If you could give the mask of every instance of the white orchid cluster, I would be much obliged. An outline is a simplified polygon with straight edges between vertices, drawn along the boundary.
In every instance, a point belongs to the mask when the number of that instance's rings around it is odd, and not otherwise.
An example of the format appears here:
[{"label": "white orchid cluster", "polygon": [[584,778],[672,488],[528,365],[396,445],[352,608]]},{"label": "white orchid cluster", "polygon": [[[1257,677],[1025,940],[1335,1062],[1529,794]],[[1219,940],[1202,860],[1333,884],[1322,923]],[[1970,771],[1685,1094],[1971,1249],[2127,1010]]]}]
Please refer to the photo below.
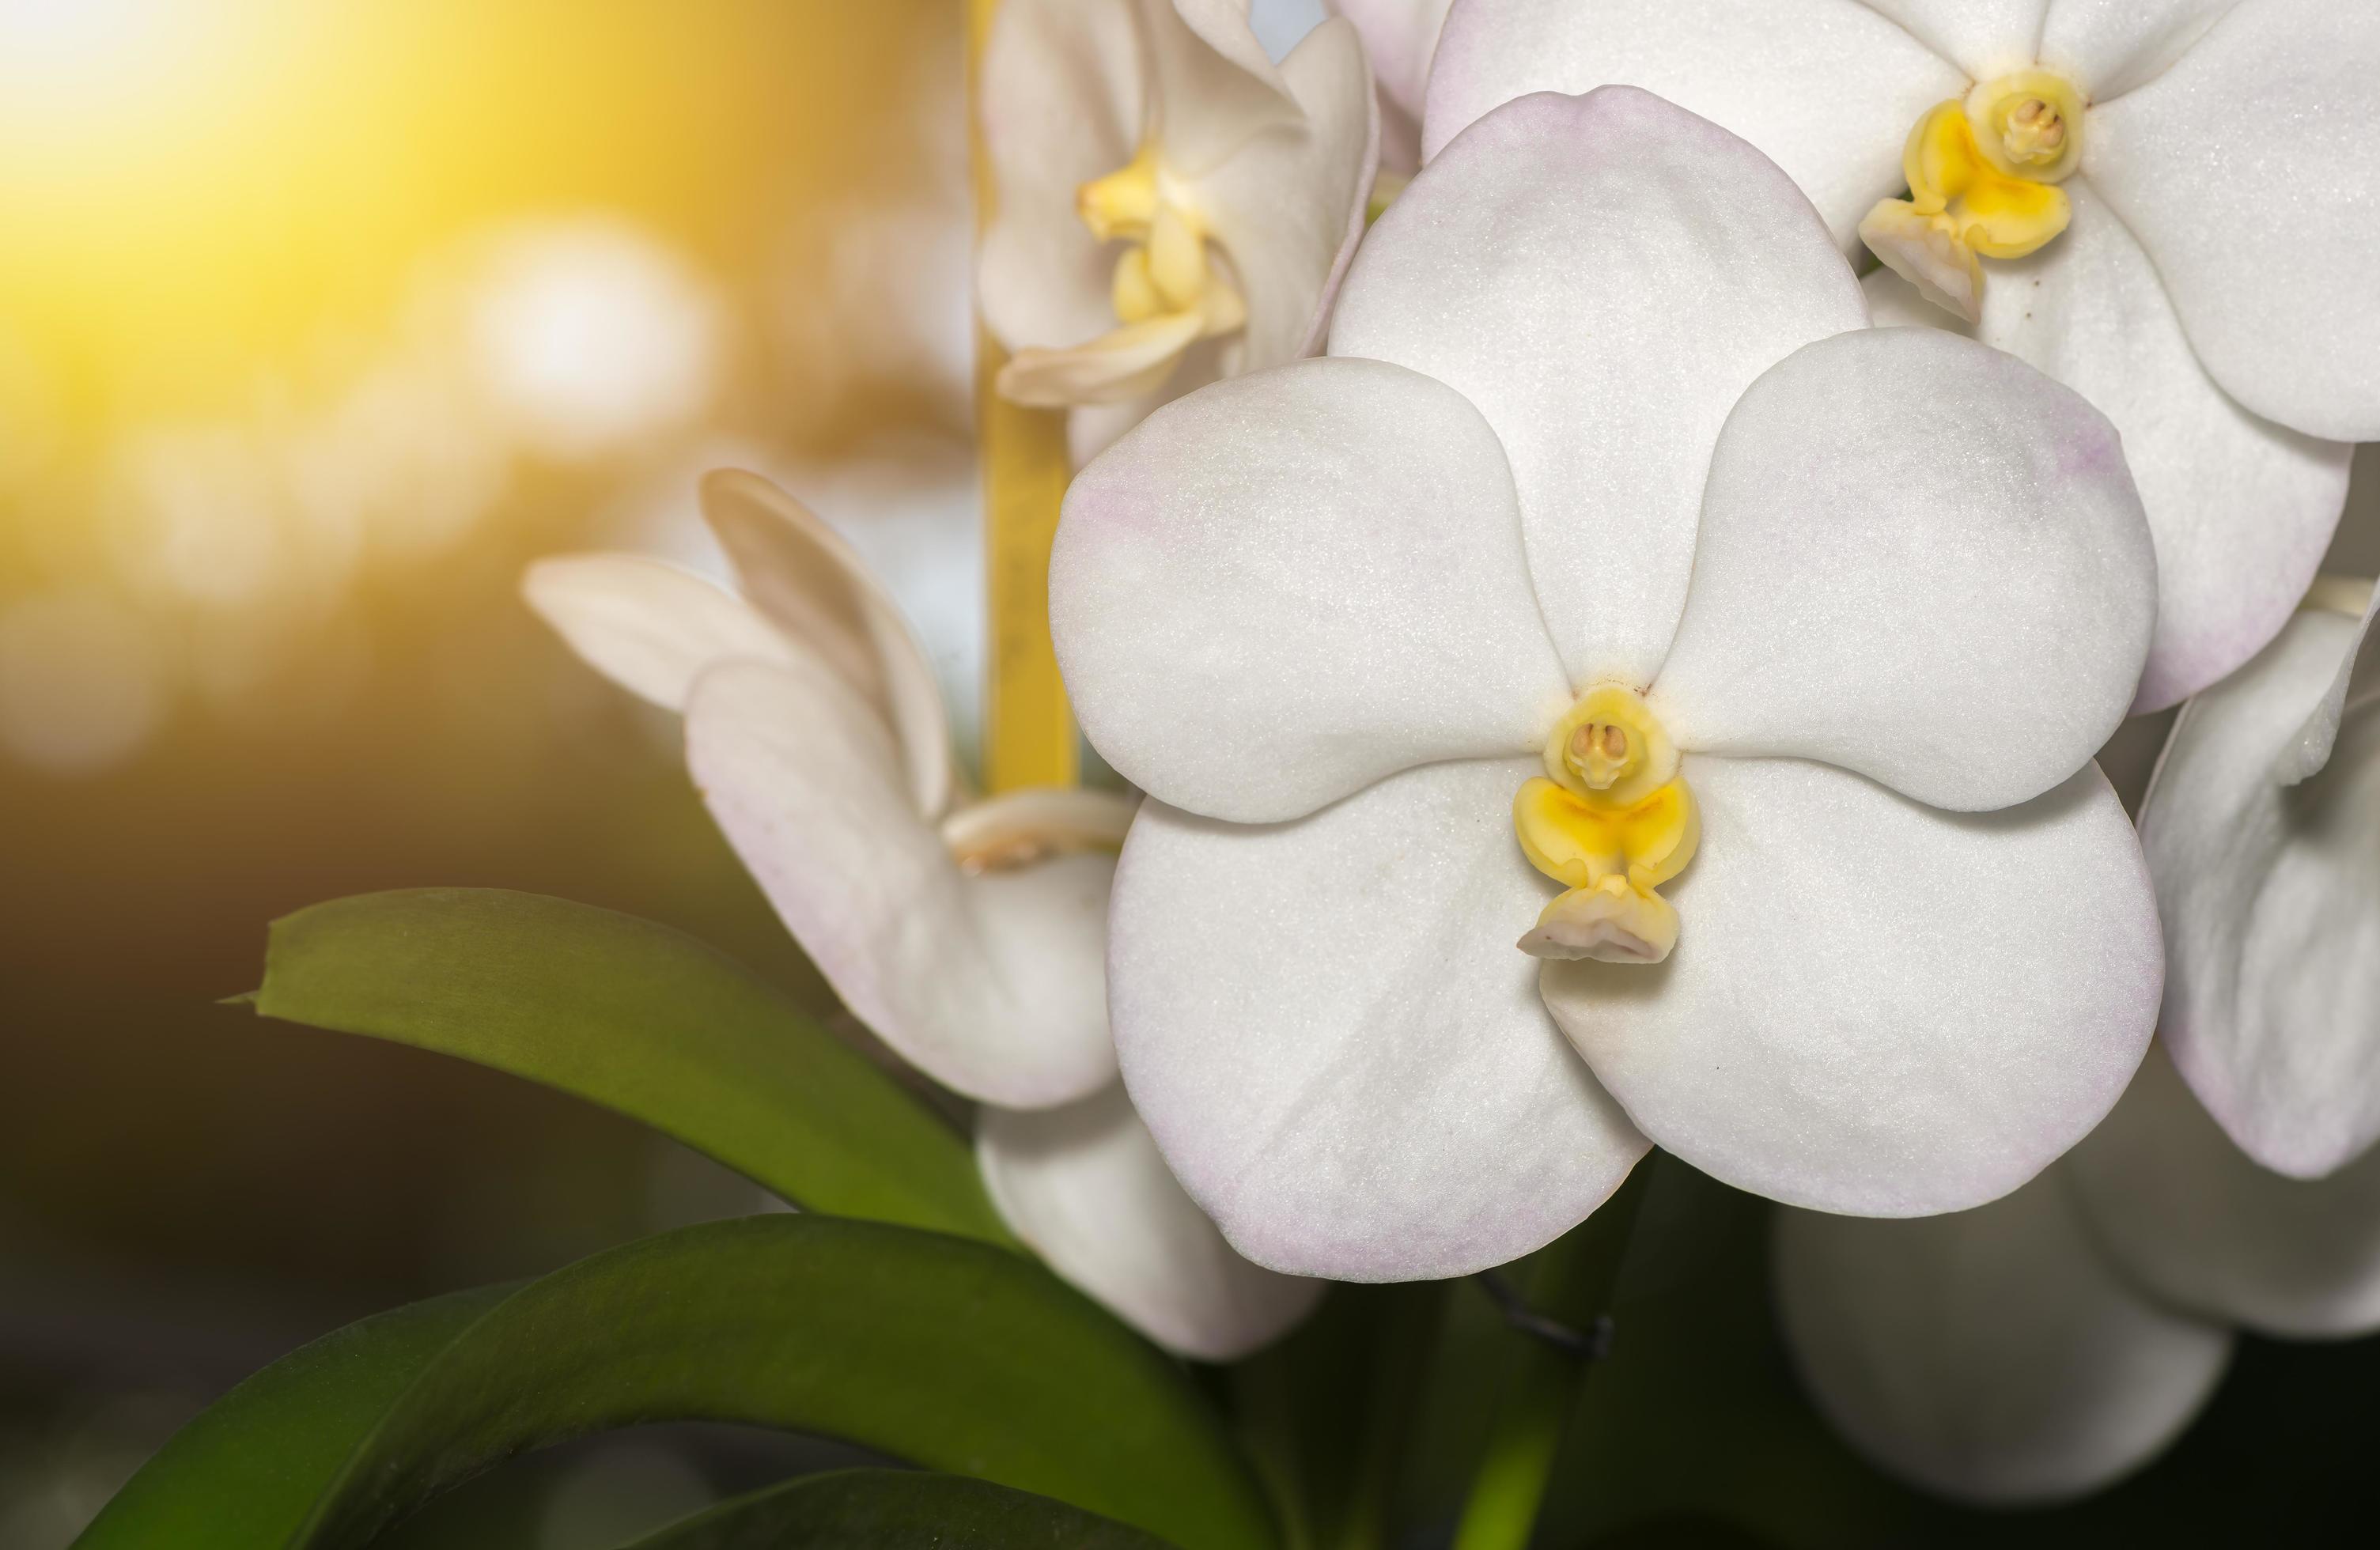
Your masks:
[{"label": "white orchid cluster", "polygon": [[[2313,577],[2343,505],[2350,443],[2380,435],[2380,6],[2328,0],[1357,0],[1274,65],[1235,0],[1006,0],[983,64],[982,127],[997,192],[978,280],[1013,399],[1069,410],[1077,461],[1050,572],[1050,629],[1085,734],[1146,801],[1070,791],[967,796],[931,680],[894,606],[814,516],[749,476],[715,476],[704,499],[745,598],[628,556],[549,562],[530,577],[532,601],[596,667],[686,717],[689,767],[723,830],[855,1016],[930,1078],[979,1102],[982,1170],[1009,1222],[1061,1272],[1177,1350],[1230,1358],[1288,1328],[1328,1280],[1444,1278],[1508,1263],[1586,1220],[1652,1146],[1786,1206],[1776,1256],[1784,1328],[1821,1407],[1886,1465],[1954,1496],[2032,1500],[2091,1489],[2155,1453],[2221,1373],[2234,1326],[2333,1336],[2380,1326],[2380,652],[2368,596]],[[2093,757],[2128,716],[2185,702],[2135,828]]]}]

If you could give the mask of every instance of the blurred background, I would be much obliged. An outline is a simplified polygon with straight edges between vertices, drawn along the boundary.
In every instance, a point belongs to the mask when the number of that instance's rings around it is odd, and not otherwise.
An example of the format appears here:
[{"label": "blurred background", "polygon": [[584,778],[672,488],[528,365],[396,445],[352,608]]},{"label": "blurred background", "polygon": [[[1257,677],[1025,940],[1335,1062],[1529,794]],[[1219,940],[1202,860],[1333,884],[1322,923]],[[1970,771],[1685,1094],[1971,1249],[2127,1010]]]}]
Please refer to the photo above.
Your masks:
[{"label": "blurred background", "polygon": [[[725,463],[769,472],[841,527],[898,589],[970,723],[981,622],[968,426],[967,223],[959,0],[0,0],[0,1546],[60,1546],[150,1449],[230,1382],[315,1334],[395,1302],[538,1271],[656,1228],[757,1207],[752,1190],[636,1126],[526,1084],[415,1052],[274,1023],[215,1002],[256,984],[266,921],[312,901],[430,883],[508,886],[613,906],[697,932],[828,1011],[832,1004],[710,828],[682,776],[673,724],[580,669],[517,602],[525,562],[555,550],[625,546],[717,569],[692,509],[694,476]],[[605,1544],[780,1466],[768,1443],[674,1433],[557,1455],[479,1504],[499,1544]],[[2355,568],[2375,568],[2380,465],[2360,462]],[[1315,19],[1318,0],[1282,0],[1259,15],[1277,52]],[[1762,1332],[1754,1285],[1745,1354],[1792,1405]],[[462,1544],[453,1515],[418,1543]]]}]

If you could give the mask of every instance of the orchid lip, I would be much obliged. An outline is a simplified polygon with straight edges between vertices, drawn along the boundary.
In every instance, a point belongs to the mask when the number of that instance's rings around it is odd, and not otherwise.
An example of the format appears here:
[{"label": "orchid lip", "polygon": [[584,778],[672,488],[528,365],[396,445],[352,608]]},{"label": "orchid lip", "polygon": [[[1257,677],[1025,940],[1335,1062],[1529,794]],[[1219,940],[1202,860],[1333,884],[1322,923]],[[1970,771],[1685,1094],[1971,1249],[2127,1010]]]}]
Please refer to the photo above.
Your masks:
[{"label": "orchid lip", "polygon": [[1527,780],[1513,799],[1516,839],[1532,866],[1565,887],[1515,945],[1539,959],[1659,963],[1675,945],[1680,926],[1675,909],[1656,890],[1689,863],[1699,842],[1699,817],[1673,743],[1636,690],[1606,684],[1590,690],[1548,732],[1542,757],[1547,776]]}]

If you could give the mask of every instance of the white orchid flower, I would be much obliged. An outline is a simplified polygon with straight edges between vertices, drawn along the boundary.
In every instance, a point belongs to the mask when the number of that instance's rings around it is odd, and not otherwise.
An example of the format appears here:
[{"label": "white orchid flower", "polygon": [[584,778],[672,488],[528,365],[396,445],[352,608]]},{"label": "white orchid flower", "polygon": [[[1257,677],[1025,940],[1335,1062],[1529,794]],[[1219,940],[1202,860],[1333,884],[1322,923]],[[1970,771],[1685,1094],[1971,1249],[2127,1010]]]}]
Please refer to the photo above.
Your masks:
[{"label": "white orchid flower", "polygon": [[2236,1326],[2292,1338],[2339,1338],[2380,1331],[2380,1165],[2374,1075],[2380,1042],[2380,679],[2366,598],[2326,584],[2245,670],[2184,707],[2143,811],[2143,837],[2163,908],[2170,969],[2159,1045],[2106,1122],[2039,1181],[1979,1211],[1905,1224],[1787,1213],[1778,1226],[1776,1278],[1788,1345],[1819,1404],[1861,1449],[1892,1471],[1951,1496],[2004,1503],[2048,1501],[2094,1490],[2153,1459],[2191,1421],[2226,1367]]},{"label": "white orchid flower", "polygon": [[[1794,176],[1852,253],[1865,240],[1893,268],[1973,322],[1974,334],[2078,389],[2121,433],[2158,546],[2159,622],[2137,708],[2173,705],[2240,666],[2280,629],[2316,571],[2343,505],[2350,442],[2380,438],[2380,306],[2368,274],[2380,229],[2380,6],[2332,0],[1460,0],[1447,22],[1427,93],[1426,155],[1493,105],[1526,92],[1626,82],[1658,91],[1748,138]],[[1888,271],[1870,279],[1880,321],[1957,321]]]},{"label": "white orchid flower", "polygon": [[1226,1361],[1272,1339],[1314,1306],[1320,1285],[1274,1275],[1238,1257],[1173,1181],[1118,1082],[1105,1016],[1102,961],[1113,852],[1132,811],[1124,797],[1088,790],[1030,790],[978,801],[961,796],[940,694],[924,653],[898,611],[838,536],[800,504],[755,475],[720,471],[703,480],[702,510],[736,568],[743,597],[655,560],[613,553],[546,559],[531,568],[524,587],[529,602],[589,663],[639,696],[686,715],[688,766],[715,818],[781,916],[852,1012],[898,1054],[941,1084],[981,1101],[976,1149],[989,1193],[1010,1227],[1059,1273],[1171,1350]]},{"label": "white orchid flower", "polygon": [[1326,7],[1351,21],[1360,36],[1375,80],[1379,110],[1379,166],[1382,174],[1407,179],[1419,167],[1420,132],[1427,84],[1437,41],[1452,0],[1325,0]]},{"label": "white orchid flower", "polygon": [[1000,392],[1028,406],[1077,406],[1069,430],[1084,458],[1157,405],[1208,380],[1285,362],[1318,346],[1330,296],[1361,234],[1374,166],[1377,124],[1370,79],[1355,33],[1342,20],[1319,25],[1276,67],[1248,26],[1246,0],[1005,0],[995,21],[981,67],[981,122],[995,189],[994,218],[984,238],[978,279],[984,321],[1013,355],[999,378]]},{"label": "white orchid flower", "polygon": [[2152,897],[2135,837],[2090,755],[2125,713],[2153,621],[2150,539],[2110,427],[2081,399],[2014,359],[1935,330],[1869,330],[1860,287],[1803,196],[1745,142],[1644,91],[1515,102],[1445,149],[1376,224],[1341,295],[1327,357],[1211,386],[1157,413],[1077,478],[1062,515],[1050,580],[1059,657],[1087,735],[1149,795],[1123,853],[1110,931],[1111,1011],[1127,1085],[1177,1175],[1245,1255],[1280,1269],[1359,1280],[1447,1277],[1512,1259],[1585,1218],[1654,1141],[1739,1187],[1828,1209],[1890,1215],[1952,1210],[2011,1191],[2086,1132],[2119,1096],[2149,1039],[2162,973]]}]

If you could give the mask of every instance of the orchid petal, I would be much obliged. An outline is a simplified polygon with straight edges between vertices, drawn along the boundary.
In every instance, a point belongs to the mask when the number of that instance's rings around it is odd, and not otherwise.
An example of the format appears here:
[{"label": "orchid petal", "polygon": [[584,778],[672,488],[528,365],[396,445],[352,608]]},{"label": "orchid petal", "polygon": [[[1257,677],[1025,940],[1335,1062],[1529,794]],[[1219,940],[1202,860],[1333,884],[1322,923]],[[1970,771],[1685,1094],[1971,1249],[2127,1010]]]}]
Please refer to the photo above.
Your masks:
[{"label": "orchid petal", "polygon": [[1342,290],[1331,331],[1331,353],[1392,361],[1443,381],[1475,405],[1510,455],[1536,593],[1573,683],[1648,681],[1673,631],[1694,562],[1696,519],[1713,444],[1731,406],[1756,376],[1805,343],[1865,324],[1860,289],[1805,200],[1774,165],[1742,140],[1642,91],[1610,87],[1579,99],[1536,95],[1495,111],[1439,156],[1375,225]]},{"label": "orchid petal", "polygon": [[2239,0],[2161,0],[2155,5],[2137,0],[2052,0],[2043,25],[2037,64],[2075,82],[2091,101],[2103,105],[2168,69]]},{"label": "orchid petal", "polygon": [[657,560],[625,553],[554,556],[533,563],[524,577],[523,595],[530,606],[584,661],[625,689],[662,708],[681,711],[694,679],[706,668],[719,661],[741,659],[782,662],[794,660],[795,647],[746,601],[708,580]]},{"label": "orchid petal", "polygon": [[1975,79],[1986,79],[2034,65],[2036,43],[2050,0],[1862,0],[1869,8],[1899,23],[1915,39]]},{"label": "orchid petal", "polygon": [[986,44],[980,69],[981,128],[998,201],[982,240],[978,271],[978,297],[987,326],[1009,348],[1065,348],[1097,336],[1114,325],[1111,285],[1115,255],[1087,229],[1076,212],[1079,187],[1130,163],[1139,148],[1150,111],[1140,0],[1005,0]]},{"label": "orchid petal", "polygon": [[1605,1085],[1652,1141],[1722,1181],[1791,1205],[1865,1216],[1914,1216],[1973,1206],[2012,1191],[2084,1135],[2119,1098],[2150,1038],[2159,994],[2161,951],[2150,885],[2130,823],[2095,768],[2025,805],[1989,815],[1942,814],[1824,764],[1688,756],[1682,772],[1700,806],[1701,845],[1691,866],[1663,889],[1682,924],[1675,951],[1654,967],[1581,962],[1548,965],[1543,990],[1557,1021]]},{"label": "orchid petal", "polygon": [[1465,0],[1448,17],[1432,69],[1423,134],[1424,160],[1432,160],[1469,125],[1505,102],[1536,91],[1584,92],[1612,82],[1642,87],[1748,139],[1778,163],[1816,206],[1838,248],[1858,251],[1857,224],[1876,200],[1902,188],[1901,148],[1910,127],[1929,107],[1967,89],[1965,76],[1893,22],[1854,0],[1605,0],[1590,6],[1572,0]]},{"label": "orchid petal", "polygon": [[1315,1308],[1326,1283],[1264,1270],[1241,1258],[1176,1183],[1121,1085],[1112,1084],[1095,1095],[1063,1107],[1031,1113],[986,1108],[978,1119],[978,1156],[983,1179],[1002,1217],[1058,1274],[1170,1350],[1208,1362],[1234,1362],[1281,1336]]},{"label": "orchid petal", "polygon": [[795,643],[809,649],[882,714],[896,733],[911,792],[920,815],[937,818],[949,805],[954,777],[948,715],[930,659],[896,603],[844,539],[799,502],[759,476],[737,470],[717,470],[704,477],[699,490],[703,515],[734,564],[746,598]]},{"label": "orchid petal", "polygon": [[1553,1028],[1536,992],[1535,963],[1512,946],[1544,904],[1548,891],[1515,845],[1507,814],[1512,792],[1538,767],[1534,758],[1435,765],[1399,774],[1301,821],[1244,829],[1146,804],[1118,868],[1112,927],[1111,997],[1119,1053],[1135,1102],[1183,1185],[1247,1258],[1286,1272],[1367,1281],[1446,1278],[1496,1265],[1544,1244],[1586,1217],[1623,1179],[1646,1146]]},{"label": "orchid petal", "polygon": [[2304,593],[2338,521],[2347,487],[2350,445],[2308,437],[2250,414],[2216,385],[2192,354],[2162,282],[2135,240],[2084,177],[2065,184],[2074,217],[2065,235],[2031,258],[1997,264],[1985,293],[1980,339],[2025,360],[2078,391],[2109,418],[2120,434],[2158,551],[2158,622],[2135,708],[2147,711],[2173,704],[2233,671],[2270,639]]},{"label": "orchid petal", "polygon": [[1018,349],[1002,369],[998,387],[1002,394],[1022,405],[1060,408],[1075,403],[1120,404],[1162,394],[1184,352],[1206,332],[1207,321],[1202,311],[1189,309],[1113,327],[1083,344],[1053,348],[1028,346]]},{"label": "orchid petal", "polygon": [[2331,578],[2328,587],[2364,593],[2355,645],[2342,659],[2324,696],[2309,715],[2295,742],[2277,760],[2276,775],[2284,784],[2296,785],[2327,768],[2347,716],[2380,701],[2380,631],[2374,631],[2375,614],[2380,614],[2380,590],[2369,582]]},{"label": "orchid petal", "polygon": [[1326,0],[1327,8],[1346,18],[1356,29],[1383,101],[1393,103],[1417,125],[1423,112],[1425,94],[1437,42],[1452,0]]},{"label": "orchid petal", "polygon": [[2138,238],[2164,281],[2196,352],[2215,380],[2250,410],[2305,433],[2340,442],[2380,440],[2380,306],[2373,303],[2370,270],[2380,232],[2380,96],[2370,86],[2380,68],[2380,6],[2320,0],[2243,0],[2157,79],[2091,112],[2082,171]]},{"label": "orchid petal", "polygon": [[2303,1181],[2266,1170],[2232,1144],[2180,1078],[2161,1039],[2115,1112],[2075,1152],[2068,1168],[2078,1201],[2107,1253],[2141,1285],[2177,1306],[2286,1338],[2343,1338],[2380,1331],[2380,1151],[2370,1151],[2327,1178]]},{"label": "orchid petal", "polygon": [[1345,22],[1327,22],[1310,31],[1280,67],[1283,80],[1305,111],[1305,123],[1280,126],[1256,137],[1197,184],[1198,192],[1213,237],[1223,247],[1245,299],[1245,351],[1238,369],[1253,372],[1319,349],[1331,298],[1365,230],[1366,202],[1376,162],[1377,119],[1361,45]]},{"label": "orchid petal", "polygon": [[1494,433],[1460,394],[1425,377],[1377,361],[1325,358],[1231,380],[1164,407],[1083,472],[1068,493],[1050,569],[1052,634],[1075,709],[1094,746],[1129,781],[1175,806],[1246,822],[1294,817],[1415,763],[1533,749],[1571,696],[1529,587],[1509,469]]},{"label": "orchid petal", "polygon": [[787,926],[855,1015],[905,1059],[955,1091],[1008,1108],[1047,1108],[1091,1094],[1114,1075],[1103,1003],[1104,914],[1112,860],[1098,854],[1072,854],[1008,871],[964,874],[935,830],[919,818],[901,787],[897,752],[886,728],[842,682],[806,661],[776,667],[730,661],[698,680],[687,708],[687,764],[714,817]]},{"label": "orchid petal", "polygon": [[[2175,1062],[2211,1113],[2252,1157],[2278,1171],[2304,1179],[2334,1171],[2380,1140],[2380,717],[2362,708],[2338,721],[2333,692],[2346,690],[2341,671],[2371,640],[2370,621],[2313,609],[2299,612],[2248,666],[2184,707],[2143,808],[2141,834],[2155,881],[2172,968],[2162,1027]],[[2285,781],[2303,766],[2309,723],[2338,737],[2324,769],[2294,785]]]},{"label": "orchid petal", "polygon": [[1248,23],[1249,0],[1141,0],[1149,64],[1156,82],[1153,128],[1168,163],[1187,176],[1201,177],[1240,150],[1253,136],[1271,127],[1296,121],[1298,103],[1282,69],[1274,67]]},{"label": "orchid petal", "polygon": [[1912,1221],[1883,1221],[1786,1210],[1777,1222],[1774,1253],[1775,1296],[1788,1350],[1818,1407],[1860,1452],[1902,1479],[1958,1500],[2000,1506],[2046,1504],[2086,1494],[2136,1469],[2161,1452],[2204,1407],[2228,1366],[2234,1341],[2228,1328],[2163,1308],[2130,1287],[2094,1246],[2058,1169],[2004,1198],[1972,1210]]},{"label": "orchid petal", "polygon": [[1691,585],[1674,642],[1647,698],[1680,747],[1710,753],[1819,758],[1871,777],[1925,803],[1965,811],[2009,806],[2055,786],[2085,764],[2127,714],[2155,623],[2156,569],[2148,529],[2113,428],[2082,398],[2014,359],[1942,330],[1869,328],[1805,346],[1754,382],[1730,417],[1712,459]]}]

